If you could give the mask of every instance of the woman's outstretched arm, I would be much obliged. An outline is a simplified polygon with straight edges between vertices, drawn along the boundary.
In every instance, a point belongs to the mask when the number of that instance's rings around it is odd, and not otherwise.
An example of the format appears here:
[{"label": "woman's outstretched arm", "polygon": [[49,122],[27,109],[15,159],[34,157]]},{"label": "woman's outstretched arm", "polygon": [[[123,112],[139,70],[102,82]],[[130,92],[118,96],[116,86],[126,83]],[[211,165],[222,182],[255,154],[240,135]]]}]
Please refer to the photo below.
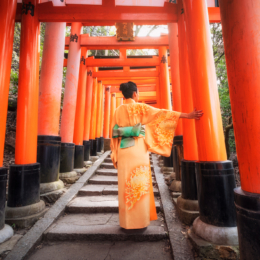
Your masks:
[{"label": "woman's outstretched arm", "polygon": [[181,113],[180,118],[192,119],[199,120],[200,120],[200,119],[203,115],[203,111],[201,110],[196,110],[196,109],[195,107],[194,111],[193,111],[190,113]]}]

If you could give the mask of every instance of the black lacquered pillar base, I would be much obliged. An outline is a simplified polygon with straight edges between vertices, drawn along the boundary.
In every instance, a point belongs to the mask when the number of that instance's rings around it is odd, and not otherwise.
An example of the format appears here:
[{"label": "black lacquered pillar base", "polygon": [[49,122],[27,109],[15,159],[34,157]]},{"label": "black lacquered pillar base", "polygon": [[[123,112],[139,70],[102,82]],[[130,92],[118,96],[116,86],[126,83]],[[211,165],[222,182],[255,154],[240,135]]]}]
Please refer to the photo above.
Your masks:
[{"label": "black lacquered pillar base", "polygon": [[9,178],[8,194],[7,207],[22,207],[34,204],[40,202],[40,163],[33,163],[35,164],[15,165],[10,165]]},{"label": "black lacquered pillar base", "polygon": [[104,151],[104,137],[102,137],[100,138],[101,146],[101,151]]},{"label": "black lacquered pillar base", "polygon": [[5,213],[6,223],[10,224],[14,224],[18,227],[22,228],[31,226],[40,218],[45,214],[46,210],[44,201],[40,200],[40,163],[33,163],[35,164],[15,165],[10,165],[9,175],[8,196],[7,205]]},{"label": "black lacquered pillar base", "polygon": [[101,138],[96,138],[96,148],[97,152],[99,152],[100,154],[101,150]]},{"label": "black lacquered pillar base", "polygon": [[49,183],[54,182],[59,180],[60,161],[61,143],[61,137],[59,136],[54,136],[40,135],[39,137],[38,135],[37,157],[37,162],[41,164],[40,171],[40,177],[41,183]]},{"label": "black lacquered pillar base", "polygon": [[90,142],[91,140],[90,147],[90,156],[97,156],[97,146],[96,139],[91,139]]},{"label": "black lacquered pillar base", "polygon": [[74,167],[74,158],[75,148],[75,144],[71,143],[61,143],[61,149],[60,166],[60,173],[64,173],[73,171]]},{"label": "black lacquered pillar base", "polygon": [[74,163],[74,169],[80,169],[84,167],[84,146],[82,145],[75,145]]},{"label": "black lacquered pillar base", "polygon": [[179,181],[175,181],[175,185],[176,189],[178,186],[176,185],[180,184],[182,193],[177,199],[177,209],[179,214],[178,214],[181,221],[185,224],[190,226],[193,222],[199,215],[198,199],[197,192],[197,188],[195,168],[195,163],[197,162],[193,161],[182,160],[181,163],[181,182]]},{"label": "black lacquered pillar base", "polygon": [[172,154],[173,160],[173,164],[174,170],[176,174],[176,180],[179,181],[181,180],[181,160],[183,159],[182,154],[183,156],[183,136],[181,135],[177,136],[175,136],[173,142],[173,150]]},{"label": "black lacquered pillar base", "polygon": [[170,168],[171,167],[172,169],[173,165],[173,148],[174,148],[172,145],[171,155],[168,157],[163,157],[163,163],[164,167]]},{"label": "black lacquered pillar base", "polygon": [[5,213],[6,195],[6,191],[7,177],[8,169],[6,168],[1,167],[0,170],[0,229],[1,231],[4,227],[5,223]]},{"label": "black lacquered pillar base", "polygon": [[182,189],[182,198],[188,200],[198,200],[197,190],[197,186],[195,168],[196,162],[194,161],[190,161],[182,160],[182,181],[181,185]]},{"label": "black lacquered pillar base", "polygon": [[83,141],[84,151],[84,161],[89,161],[90,159],[90,141]]},{"label": "black lacquered pillar base", "polygon": [[240,260],[256,259],[260,259],[260,235],[259,237],[260,231],[260,194],[256,194],[243,191],[241,188],[236,188],[234,191],[237,220],[237,224],[239,241]]},{"label": "black lacquered pillar base", "polygon": [[233,191],[235,187],[236,189],[233,164],[231,161],[221,161],[217,162],[196,162],[196,173],[198,193],[199,210],[200,214],[200,218],[204,223],[219,227],[236,227],[236,220],[234,200],[234,193]]}]

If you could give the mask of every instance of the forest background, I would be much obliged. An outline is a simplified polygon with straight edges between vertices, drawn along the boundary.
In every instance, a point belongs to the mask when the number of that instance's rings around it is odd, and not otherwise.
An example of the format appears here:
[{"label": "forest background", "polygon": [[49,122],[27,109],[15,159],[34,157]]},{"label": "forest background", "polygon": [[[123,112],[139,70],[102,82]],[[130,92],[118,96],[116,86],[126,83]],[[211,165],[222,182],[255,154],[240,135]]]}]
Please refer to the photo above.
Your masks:
[{"label": "forest background", "polygon": [[[211,28],[212,46],[214,55],[220,102],[223,124],[223,128],[228,158],[235,155],[236,151],[232,119],[227,76],[226,63],[225,59],[221,24],[211,24]],[[20,39],[21,26],[20,23],[16,23],[15,27],[11,73],[11,82],[10,86],[9,99],[12,104],[16,104],[17,95],[18,89],[19,67]],[[91,27],[83,27],[83,33],[92,36],[115,36],[115,27],[105,26],[93,26]],[[149,36],[167,32],[167,26],[135,26],[135,36]],[[89,56],[97,55],[106,56],[119,56],[119,50],[94,50],[87,52]],[[128,50],[127,55],[158,55],[157,50]],[[45,31],[45,23],[41,23],[40,57],[40,66],[41,64]],[[63,102],[66,74],[66,68],[64,68],[63,73],[62,94],[61,98]],[[66,27],[66,36],[70,36],[70,27]]]}]

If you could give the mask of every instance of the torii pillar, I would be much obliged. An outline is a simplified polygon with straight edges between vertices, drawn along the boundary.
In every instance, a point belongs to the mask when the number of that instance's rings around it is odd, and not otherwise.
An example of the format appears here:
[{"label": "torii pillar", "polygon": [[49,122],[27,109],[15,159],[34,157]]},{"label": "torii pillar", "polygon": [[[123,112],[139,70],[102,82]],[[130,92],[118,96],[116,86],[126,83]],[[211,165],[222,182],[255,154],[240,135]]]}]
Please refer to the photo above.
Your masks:
[{"label": "torii pillar", "polygon": [[[178,42],[178,23],[168,23],[169,35],[169,46],[170,50],[171,70],[172,94],[172,105],[174,111],[182,111],[180,82],[179,59],[179,46],[182,46]],[[176,187],[181,184],[181,162],[183,158],[183,130],[182,126],[183,122],[181,118],[178,123],[175,133],[173,144],[174,145],[173,150],[173,165],[176,176],[176,182],[175,180]],[[176,191],[180,191],[180,189],[176,189]]]},{"label": "torii pillar", "polygon": [[74,170],[74,163],[75,145],[73,142],[74,128],[76,108],[78,83],[79,73],[80,57],[81,51],[79,38],[81,31],[82,23],[76,22],[71,24],[71,30],[67,68],[63,106],[61,121],[60,136],[61,134],[61,150],[60,173],[60,178],[65,181],[69,178],[72,179],[72,178],[77,179],[77,174]]},{"label": "torii pillar", "polygon": [[[198,159],[198,153],[196,136],[195,121],[191,120],[184,119],[182,123],[183,123],[183,138],[184,158],[181,163],[181,196],[177,200],[177,206],[182,214],[179,214],[180,219],[187,225],[191,225],[195,219],[195,218],[199,216],[199,212],[197,190],[197,186],[195,170],[195,166]],[[181,95],[181,111],[184,113],[189,113],[194,110],[192,95],[191,83],[190,74],[190,70],[188,60],[187,46],[184,23],[184,16],[180,14],[178,21],[178,27],[179,52],[179,63]]]},{"label": "torii pillar", "polygon": [[4,146],[5,142],[6,126],[7,111],[8,105],[8,101],[10,78],[10,74],[12,58],[13,40],[14,35],[15,17],[16,13],[17,1],[14,0],[10,1],[2,1],[0,11],[0,19],[1,23],[0,32],[1,37],[0,46],[0,107],[1,112],[0,115],[0,181],[0,244],[9,239],[13,235],[13,231],[11,227],[5,224],[5,215],[6,193],[6,189],[7,177],[8,169],[3,167]]},{"label": "torii pillar", "polygon": [[105,87],[103,84],[102,95],[101,111],[101,138],[100,136],[101,142],[101,152],[104,151],[104,139],[103,135],[104,125],[104,104],[105,106],[104,101],[105,95],[104,90],[105,92]]},{"label": "torii pillar", "polygon": [[110,126],[109,130],[110,130],[109,134],[110,138],[112,138],[113,126],[113,120],[116,108],[116,93],[112,93],[111,96],[111,106],[110,121]]},{"label": "torii pillar", "polygon": [[[19,227],[25,227],[30,226],[38,220],[45,212],[45,203],[40,198],[40,165],[37,161],[37,136],[38,114],[39,78],[39,48],[40,24],[38,18],[38,0],[24,0],[23,4],[26,11],[22,13],[21,28],[20,55],[18,91],[17,118],[16,132],[15,165],[10,166],[9,176],[8,195],[6,214],[6,223],[15,224]],[[35,8],[32,15],[31,7]]]},{"label": "torii pillar", "polygon": [[110,140],[109,135],[110,117],[110,108],[111,104],[110,99],[111,99],[110,90],[110,86],[106,86],[105,91],[105,100],[104,117],[104,129],[103,133],[104,141],[104,151],[106,151],[110,150]]},{"label": "torii pillar", "polygon": [[[172,110],[171,100],[170,87],[169,71],[168,66],[168,57],[167,48],[165,47],[160,47],[159,49],[160,69],[160,76],[159,74],[160,80],[160,87],[161,107],[163,109]],[[168,168],[168,170],[173,171],[173,154],[172,152],[170,157],[163,157],[164,165],[164,167]]]},{"label": "torii pillar", "polygon": [[235,189],[235,203],[236,209],[239,240],[240,260],[256,259],[260,259],[260,239],[259,235],[260,231],[260,180],[259,176],[260,160],[259,148],[260,140],[260,123],[259,119],[260,101],[260,91],[259,87],[260,77],[260,37],[259,33],[260,29],[260,5],[259,1],[240,1],[220,0],[220,6],[223,35],[226,59],[229,89],[236,144],[237,155],[239,162],[239,170],[241,182],[241,187]]},{"label": "torii pillar", "polygon": [[207,5],[206,1],[183,0],[184,9],[180,12],[185,16],[188,53],[189,58],[190,70],[194,107],[203,110],[204,114],[201,119],[196,121],[196,134],[199,160],[196,164],[196,175],[198,183],[198,196],[200,217],[195,220],[193,224],[193,231],[200,237],[215,244],[222,244],[224,240],[227,245],[235,245],[238,243],[233,189],[235,188],[235,184],[234,171],[232,162],[227,160],[218,92],[216,76],[210,31]]},{"label": "torii pillar", "polygon": [[[90,130],[90,150],[91,160],[95,160],[98,158],[97,155],[96,136],[96,126],[97,108],[97,96],[98,84],[96,76],[94,79],[93,77],[93,82],[92,101],[91,115]],[[98,69],[94,68],[94,72],[95,71]]]},{"label": "torii pillar", "polygon": [[102,105],[103,99],[102,101],[103,94],[102,96],[103,88],[102,81],[98,81],[97,98],[97,112],[96,129],[96,145],[97,153],[100,153],[101,151],[101,130],[102,112]]},{"label": "torii pillar", "polygon": [[43,194],[51,192],[60,189],[64,187],[63,182],[59,180],[60,162],[61,138],[59,135],[60,107],[61,103],[61,94],[63,70],[64,52],[64,48],[60,48],[65,45],[65,33],[66,23],[46,23],[42,63],[39,90],[39,109],[38,114],[39,118],[38,125],[38,137],[37,160],[41,165],[41,178],[40,193]]},{"label": "torii pillar", "polygon": [[88,54],[87,53],[87,48],[82,46],[81,51],[81,57],[80,62],[79,77],[77,94],[77,98],[76,111],[75,117],[74,134],[73,141],[75,145],[74,166],[74,170],[77,172],[82,173],[86,171],[86,168],[84,168],[84,149],[83,142],[84,128],[85,108],[86,92],[87,74],[86,59]]},{"label": "torii pillar", "polygon": [[117,108],[123,104],[123,98],[118,97],[117,99],[116,97],[116,108]]},{"label": "torii pillar", "polygon": [[87,84],[86,93],[85,110],[84,129],[83,143],[84,149],[84,160],[86,164],[90,164],[90,145],[90,132],[91,124],[90,126],[91,118],[92,96],[93,88],[93,76],[92,78],[93,73],[93,69],[92,67],[88,67],[87,70]]}]

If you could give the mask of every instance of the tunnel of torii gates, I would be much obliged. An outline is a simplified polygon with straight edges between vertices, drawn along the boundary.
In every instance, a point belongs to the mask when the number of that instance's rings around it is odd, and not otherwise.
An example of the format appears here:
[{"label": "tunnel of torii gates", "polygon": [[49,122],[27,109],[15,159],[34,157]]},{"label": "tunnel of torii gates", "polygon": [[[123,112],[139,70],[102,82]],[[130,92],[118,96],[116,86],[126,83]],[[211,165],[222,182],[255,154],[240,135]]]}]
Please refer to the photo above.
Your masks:
[{"label": "tunnel of torii gates", "polygon": [[[16,0],[7,0],[0,3],[1,36],[0,49],[0,177],[1,184],[0,213],[0,229],[4,229],[4,223],[21,223],[21,219],[26,218],[30,224],[45,213],[45,204],[40,199],[40,194],[60,189],[63,185],[62,179],[76,177],[75,170],[83,168],[84,162],[101,152],[103,141],[107,142],[111,136],[111,119],[116,108],[124,102],[119,90],[120,83],[130,80],[136,82],[140,92],[140,101],[159,108],[187,112],[192,111],[194,107],[203,110],[204,114],[200,121],[188,120],[181,120],[175,134],[174,147],[183,142],[184,154],[181,167],[182,197],[186,202],[198,200],[199,218],[193,222],[193,231],[205,240],[217,244],[236,245],[239,240],[241,259],[260,259],[260,177],[260,155],[258,147],[260,139],[260,121],[258,117],[260,106],[259,84],[260,80],[260,2],[252,0],[219,0],[220,7],[215,7],[215,1],[196,0],[163,1],[140,1],[140,6],[133,6],[135,1],[108,0],[104,1],[76,0],[54,1],[25,0],[17,4]],[[241,188],[235,188],[234,171],[232,162],[227,160],[210,33],[209,23],[221,21],[222,25],[233,120],[241,180]],[[14,22],[21,22],[20,62],[19,71],[15,164],[10,166],[7,205],[5,210],[5,186],[7,175],[7,169],[3,167],[3,157],[14,30]],[[169,34],[157,38],[149,37],[136,37],[134,41],[118,42],[115,37],[91,37],[81,34],[82,26],[115,25],[116,22],[133,22],[137,25],[168,25]],[[126,49],[159,49],[159,56],[126,57]],[[116,49],[120,50],[120,57],[88,57],[87,50]],[[41,73],[39,78],[39,44],[40,22],[46,22],[46,28]],[[60,132],[59,127],[63,65],[67,68]],[[65,24],[71,25],[71,36],[65,39]],[[64,48],[69,50],[68,59],[64,61]]]}]

